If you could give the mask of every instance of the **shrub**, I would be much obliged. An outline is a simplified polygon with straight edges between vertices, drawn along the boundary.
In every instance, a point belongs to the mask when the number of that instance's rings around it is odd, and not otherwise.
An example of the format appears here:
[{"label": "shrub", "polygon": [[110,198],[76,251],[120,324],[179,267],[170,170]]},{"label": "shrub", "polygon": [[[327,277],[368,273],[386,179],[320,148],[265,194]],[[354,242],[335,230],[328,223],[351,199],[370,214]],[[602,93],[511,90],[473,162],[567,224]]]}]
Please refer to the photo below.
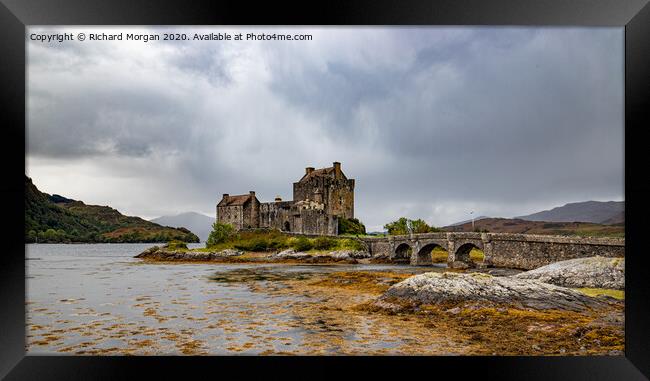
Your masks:
[{"label": "shrub", "polygon": [[188,249],[187,245],[184,242],[176,240],[172,240],[167,243],[165,247],[171,250]]},{"label": "shrub", "polygon": [[295,250],[300,251],[307,251],[311,250],[313,246],[309,239],[305,237],[300,237],[296,239],[295,240],[292,246]]},{"label": "shrub", "polygon": [[344,239],[342,243],[343,248],[346,248],[351,250],[360,251],[365,251],[366,249],[364,243],[356,239]]},{"label": "shrub", "polygon": [[248,246],[248,251],[264,251],[268,249],[269,247],[269,241],[264,238],[259,238],[251,241]]},{"label": "shrub", "polygon": [[223,243],[231,239],[235,236],[235,231],[232,225],[216,222],[212,226],[213,229],[208,238],[206,242],[206,247],[216,246],[221,243]]},{"label": "shrub", "polygon": [[234,248],[241,250],[248,251],[265,251],[272,247],[271,243],[268,239],[264,238],[254,238],[249,240],[245,240],[235,243]]},{"label": "shrub", "polygon": [[328,237],[319,237],[315,239],[313,244],[313,248],[319,250],[326,250],[334,248],[337,244],[336,240],[333,239]]},{"label": "shrub", "polygon": [[275,237],[271,239],[270,239],[268,243],[269,250],[270,249],[284,249],[289,247],[286,237]]}]

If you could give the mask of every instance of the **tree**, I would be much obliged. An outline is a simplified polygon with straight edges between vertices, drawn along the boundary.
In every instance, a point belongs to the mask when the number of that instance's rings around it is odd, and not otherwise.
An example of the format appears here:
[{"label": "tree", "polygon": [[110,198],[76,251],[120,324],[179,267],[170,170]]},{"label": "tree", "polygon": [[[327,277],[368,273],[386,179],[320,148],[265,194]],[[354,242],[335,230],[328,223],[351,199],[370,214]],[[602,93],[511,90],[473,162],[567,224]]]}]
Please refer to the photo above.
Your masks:
[{"label": "tree", "polygon": [[397,220],[384,225],[384,229],[387,230],[389,235],[400,235],[415,234],[433,232],[438,232],[442,230],[428,225],[425,221],[421,219],[413,220],[408,219],[404,217]]},{"label": "tree", "polygon": [[383,226],[387,230],[389,235],[404,235],[409,234],[409,230],[408,221],[405,217],[401,217],[396,221],[391,222]]},{"label": "tree", "polygon": [[430,226],[423,220],[421,219],[417,219],[419,220],[411,220],[410,223],[412,233],[416,234],[421,233],[435,232],[440,231],[440,229]]},{"label": "tree", "polygon": [[218,222],[214,222],[212,226],[212,230],[206,242],[206,247],[216,246],[218,244],[225,242],[235,236],[235,231],[233,225]]},{"label": "tree", "polygon": [[358,219],[354,218],[348,219],[343,217],[338,217],[338,235],[347,234],[361,235],[366,234],[366,228]]}]

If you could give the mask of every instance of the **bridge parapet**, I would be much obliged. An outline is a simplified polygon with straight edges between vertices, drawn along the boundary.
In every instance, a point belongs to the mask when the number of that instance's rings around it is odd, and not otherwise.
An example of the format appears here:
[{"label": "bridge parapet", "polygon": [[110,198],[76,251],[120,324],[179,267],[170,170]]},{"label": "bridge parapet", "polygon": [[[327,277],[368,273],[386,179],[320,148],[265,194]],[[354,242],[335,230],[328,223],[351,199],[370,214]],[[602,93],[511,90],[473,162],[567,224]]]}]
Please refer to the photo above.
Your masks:
[{"label": "bridge parapet", "polygon": [[569,244],[592,245],[621,246],[625,246],[625,238],[603,237],[576,237],[564,236],[542,235],[524,234],[502,233],[485,233],[491,241],[499,240],[504,241],[542,242],[552,243]]},{"label": "bridge parapet", "polygon": [[402,258],[406,250],[410,250],[410,263],[415,265],[431,263],[430,250],[435,246],[440,246],[449,252],[448,260],[449,265],[458,261],[469,262],[469,250],[474,246],[484,251],[486,264],[501,267],[508,267],[524,269],[531,269],[562,260],[600,255],[608,257],[625,257],[625,238],[577,237],[499,233],[457,232],[445,232],[443,233],[429,233],[394,236],[383,238],[362,238],[373,257]]}]

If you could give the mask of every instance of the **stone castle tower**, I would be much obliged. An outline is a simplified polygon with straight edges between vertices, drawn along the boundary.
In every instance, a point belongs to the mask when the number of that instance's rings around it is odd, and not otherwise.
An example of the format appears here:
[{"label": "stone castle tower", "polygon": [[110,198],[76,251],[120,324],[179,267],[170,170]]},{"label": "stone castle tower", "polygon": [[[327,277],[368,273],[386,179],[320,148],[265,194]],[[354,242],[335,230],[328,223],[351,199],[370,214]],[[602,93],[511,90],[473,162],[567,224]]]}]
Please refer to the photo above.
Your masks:
[{"label": "stone castle tower", "polygon": [[217,221],[231,224],[237,229],[271,228],[296,233],[324,235],[336,235],[338,231],[338,218],[354,218],[354,179],[348,179],[342,171],[340,162],[334,162],[332,167],[316,169],[312,167],[307,167],[303,176],[298,182],[293,183],[293,201],[286,201],[276,198],[274,202],[260,203],[253,190],[249,194],[232,196],[224,194],[217,206]]}]

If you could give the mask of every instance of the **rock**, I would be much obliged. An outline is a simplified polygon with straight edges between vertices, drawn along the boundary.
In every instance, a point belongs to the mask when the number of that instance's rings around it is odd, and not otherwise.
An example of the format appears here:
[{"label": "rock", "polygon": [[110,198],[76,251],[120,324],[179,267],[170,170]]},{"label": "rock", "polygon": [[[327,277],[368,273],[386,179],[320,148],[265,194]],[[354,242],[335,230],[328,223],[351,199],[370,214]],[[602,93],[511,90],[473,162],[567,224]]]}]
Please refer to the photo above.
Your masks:
[{"label": "rock", "polygon": [[148,249],[137,255],[136,258],[140,258],[156,260],[171,261],[175,260],[186,261],[206,261],[220,258],[236,256],[242,255],[244,252],[242,251],[230,249],[223,250],[219,252],[187,251],[169,250],[155,246]]},{"label": "rock", "polygon": [[450,268],[457,269],[467,269],[471,266],[467,263],[462,261],[455,261],[450,263],[449,263],[448,267]]},{"label": "rock", "polygon": [[244,251],[233,249],[226,249],[216,253],[215,254],[216,257],[225,257],[240,256],[244,254]]},{"label": "rock", "polygon": [[214,258],[214,253],[208,252],[200,252],[183,251],[179,252],[171,252],[173,259],[187,260],[192,261],[192,260],[196,261],[209,260]]},{"label": "rock", "polygon": [[350,258],[357,259],[361,259],[370,258],[371,256],[369,252],[363,251],[347,251],[347,253]]},{"label": "rock", "polygon": [[604,307],[607,303],[599,299],[590,297],[571,289],[541,282],[537,280],[521,279],[514,277],[494,277],[488,274],[474,273],[455,273],[451,272],[439,273],[428,272],[411,277],[390,287],[379,299],[381,302],[415,306],[421,304],[428,304],[432,305],[450,302],[480,302],[503,303],[522,308],[541,309],[555,309],[579,311],[589,308]]},{"label": "rock", "polygon": [[281,252],[277,253],[276,252],[276,256],[285,256],[287,255],[296,253],[297,252],[293,249],[288,249]]},{"label": "rock", "polygon": [[279,259],[299,259],[297,260],[305,259],[310,257],[312,256],[308,254],[303,252],[296,252],[296,251],[292,249],[288,249],[276,254],[272,256],[272,258]]},{"label": "rock", "polygon": [[135,256],[135,258],[145,258],[154,256],[154,254],[160,250],[160,247],[158,246],[154,246],[145,250],[141,253]]},{"label": "rock", "polygon": [[297,252],[292,249],[288,249],[269,257],[273,259],[290,259],[303,260],[308,263],[322,263],[344,261],[351,263],[357,263],[355,258],[365,258],[370,256],[367,252],[343,250],[341,251],[334,251],[324,254],[317,254],[313,255],[302,252]]},{"label": "rock", "polygon": [[566,287],[585,288],[624,289],[625,281],[625,258],[609,258],[597,256],[595,257],[581,258],[562,261],[547,265],[514,276],[519,279],[535,279],[543,282]]}]

